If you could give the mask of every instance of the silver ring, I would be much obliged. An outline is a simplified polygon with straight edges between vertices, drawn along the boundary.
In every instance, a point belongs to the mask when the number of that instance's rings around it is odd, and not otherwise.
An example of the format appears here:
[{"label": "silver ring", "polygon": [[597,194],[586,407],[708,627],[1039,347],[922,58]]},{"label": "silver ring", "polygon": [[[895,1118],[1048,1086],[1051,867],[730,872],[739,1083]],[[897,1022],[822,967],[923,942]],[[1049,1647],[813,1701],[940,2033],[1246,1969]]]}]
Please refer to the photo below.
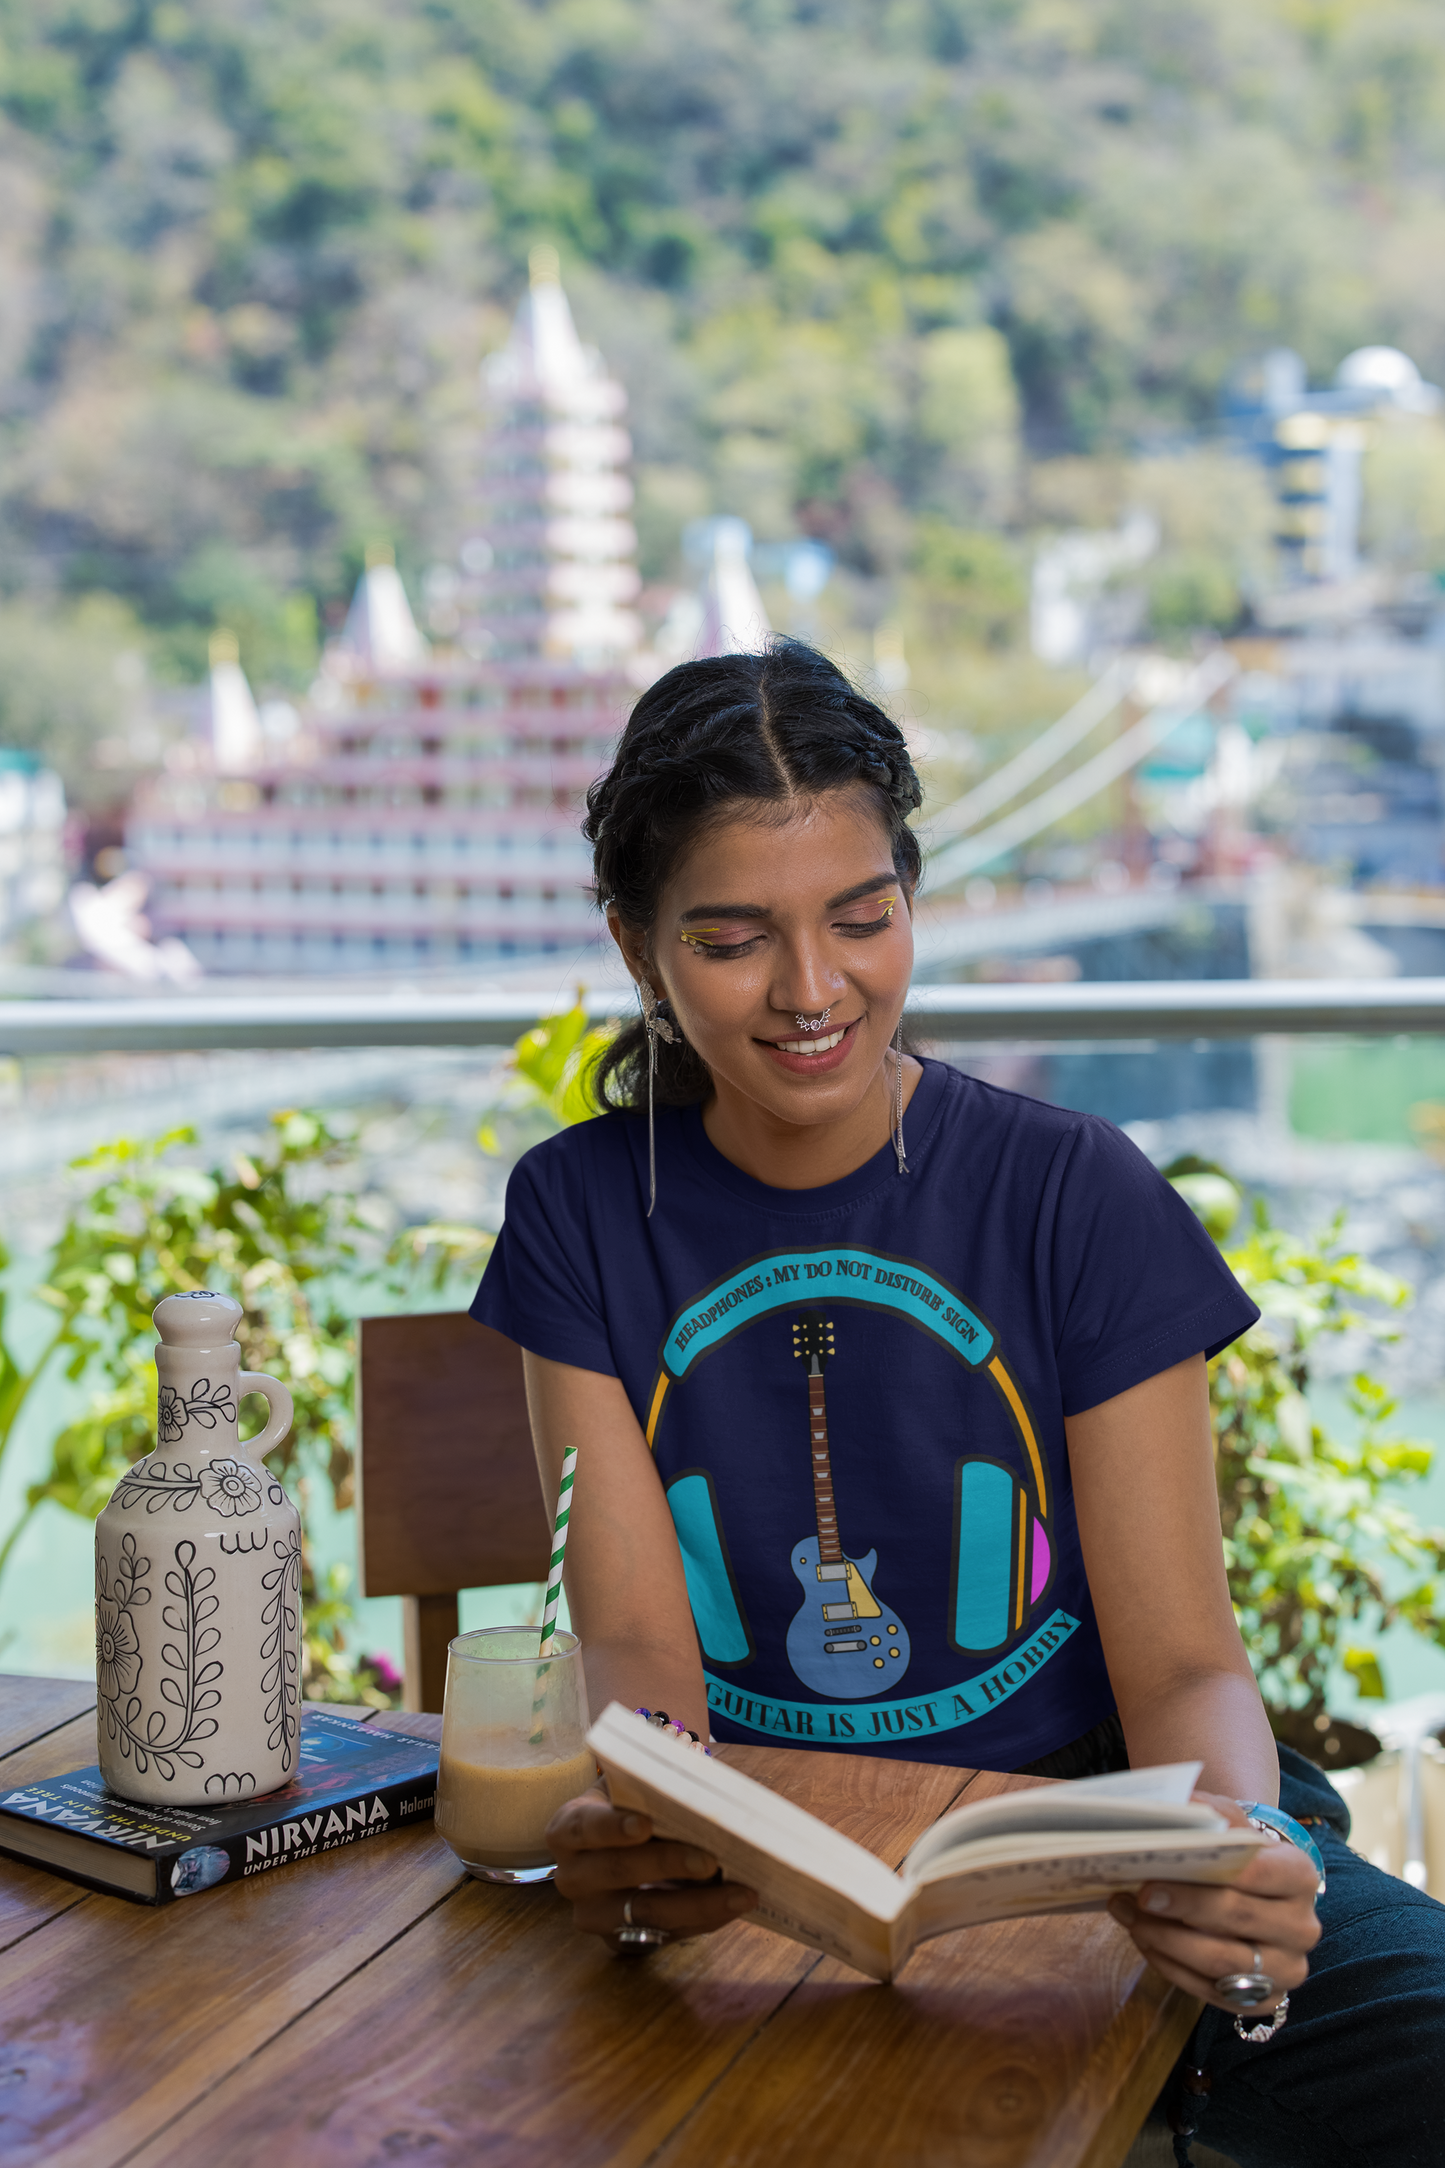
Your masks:
[{"label": "silver ring", "polygon": [[1232,2008],[1238,2011],[1250,2011],[1277,1994],[1276,1985],[1269,1976],[1261,1971],[1226,1974],[1214,1982],[1215,1993]]},{"label": "silver ring", "polygon": [[634,1924],[632,1914],[632,1900],[629,1896],[623,1903],[623,1924],[615,1931],[614,1938],[621,1947],[639,1950],[661,1946],[672,1940],[670,1931]]}]

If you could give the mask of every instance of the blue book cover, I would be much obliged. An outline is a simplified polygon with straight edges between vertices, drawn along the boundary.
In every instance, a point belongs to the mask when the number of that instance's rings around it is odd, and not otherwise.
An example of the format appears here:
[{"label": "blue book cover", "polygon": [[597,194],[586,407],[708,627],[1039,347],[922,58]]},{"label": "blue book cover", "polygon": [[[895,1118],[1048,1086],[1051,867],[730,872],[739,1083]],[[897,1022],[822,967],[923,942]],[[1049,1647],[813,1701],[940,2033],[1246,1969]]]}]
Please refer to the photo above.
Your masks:
[{"label": "blue book cover", "polygon": [[435,1744],[325,1711],[303,1711],[297,1776],[274,1793],[218,1808],[160,1805],[129,1801],[108,1790],[96,1765],[0,1791],[0,1851],[104,1891],[156,1904],[255,1876],[428,1819],[433,1816],[439,1751]]}]

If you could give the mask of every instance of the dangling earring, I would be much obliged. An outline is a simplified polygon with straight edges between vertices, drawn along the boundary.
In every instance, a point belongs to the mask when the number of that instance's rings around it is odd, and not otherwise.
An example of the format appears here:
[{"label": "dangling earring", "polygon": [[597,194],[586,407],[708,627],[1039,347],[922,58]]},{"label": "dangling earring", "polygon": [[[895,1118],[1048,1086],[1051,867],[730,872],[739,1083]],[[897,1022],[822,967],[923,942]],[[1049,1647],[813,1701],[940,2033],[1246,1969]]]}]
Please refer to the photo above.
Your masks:
[{"label": "dangling earring", "polygon": [[662,1013],[663,1005],[650,983],[641,979],[638,983],[639,997],[648,1045],[648,1133],[650,1200],[646,1217],[651,1218],[655,1206],[656,1196],[654,1111],[654,1083],[658,1057],[657,1050],[659,1038],[670,1044],[678,1044],[678,1035],[669,1021]]},{"label": "dangling earring", "polygon": [[897,1171],[901,1176],[909,1173],[906,1157],[903,1133],[903,1056],[902,1023],[900,1018],[894,1040],[895,1068],[893,1139],[897,1162]]}]

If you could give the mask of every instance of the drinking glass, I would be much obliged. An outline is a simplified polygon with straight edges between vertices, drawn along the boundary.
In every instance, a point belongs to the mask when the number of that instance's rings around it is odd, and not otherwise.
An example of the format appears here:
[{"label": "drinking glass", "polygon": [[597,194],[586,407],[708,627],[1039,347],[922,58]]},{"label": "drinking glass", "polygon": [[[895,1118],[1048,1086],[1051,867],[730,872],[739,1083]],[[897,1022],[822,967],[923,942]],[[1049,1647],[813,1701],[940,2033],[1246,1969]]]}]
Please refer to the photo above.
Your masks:
[{"label": "drinking glass", "polygon": [[435,1826],[470,1873],[495,1882],[527,1883],[550,1879],[556,1868],[543,1834],[552,1815],[566,1801],[588,1790],[596,1780],[596,1763],[584,1744],[589,1721],[579,1639],[568,1631],[555,1632],[550,1656],[539,1658],[537,1629],[496,1627],[460,1635],[449,1643]]}]

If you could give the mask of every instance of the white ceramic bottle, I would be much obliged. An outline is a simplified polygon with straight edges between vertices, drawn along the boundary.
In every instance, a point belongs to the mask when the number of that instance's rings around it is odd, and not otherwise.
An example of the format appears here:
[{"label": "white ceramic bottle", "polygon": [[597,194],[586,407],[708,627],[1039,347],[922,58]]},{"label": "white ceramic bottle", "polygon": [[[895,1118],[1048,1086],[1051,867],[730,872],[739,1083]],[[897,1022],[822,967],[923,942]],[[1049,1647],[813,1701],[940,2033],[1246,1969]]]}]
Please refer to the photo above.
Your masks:
[{"label": "white ceramic bottle", "polygon": [[[276,1790],[296,1773],[301,1689],[301,1551],[299,1514],[263,1462],[291,1429],[292,1399],[286,1387],[268,1375],[242,1372],[235,1334],[242,1307],[228,1296],[201,1291],[165,1298],[157,1307],[158,1443],[121,1478],[95,1526],[99,1762],[107,1786],[125,1799],[177,1805],[214,1805]],[[264,1431],[244,1444],[238,1436],[238,1401],[250,1392],[265,1395],[272,1413]]]}]

